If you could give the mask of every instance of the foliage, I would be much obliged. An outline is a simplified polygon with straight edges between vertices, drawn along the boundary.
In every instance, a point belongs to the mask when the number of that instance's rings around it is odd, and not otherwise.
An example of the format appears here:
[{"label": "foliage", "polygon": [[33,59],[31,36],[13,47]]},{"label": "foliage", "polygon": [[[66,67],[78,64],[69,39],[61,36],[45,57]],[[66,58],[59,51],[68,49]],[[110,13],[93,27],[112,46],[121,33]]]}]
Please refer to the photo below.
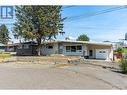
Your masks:
[{"label": "foliage", "polygon": [[123,73],[127,74],[127,60],[123,59],[121,61],[121,65],[120,65],[122,72]]},{"label": "foliage", "polygon": [[125,48],[120,48],[120,47],[116,49],[116,52],[121,53],[125,53],[123,54],[127,55],[127,49]]},{"label": "foliage", "polygon": [[125,52],[124,51],[124,49],[119,47],[119,48],[116,49],[116,52],[121,53]]},{"label": "foliage", "polygon": [[2,24],[0,27],[0,43],[5,44],[7,44],[9,40],[9,32],[5,24]]},{"label": "foliage", "polygon": [[77,40],[78,41],[89,41],[91,39],[85,34],[81,35],[80,35]]},{"label": "foliage", "polygon": [[16,6],[16,14],[17,22],[15,23],[15,27],[13,31],[15,36],[15,37],[19,38],[19,37],[24,39],[25,40],[36,40],[38,44],[38,55],[40,55],[40,51],[41,43],[45,41],[46,40],[50,40],[54,38],[56,38],[56,37],[59,33],[63,33],[63,20],[65,19],[62,19],[61,14],[61,8],[63,7],[59,6]]}]

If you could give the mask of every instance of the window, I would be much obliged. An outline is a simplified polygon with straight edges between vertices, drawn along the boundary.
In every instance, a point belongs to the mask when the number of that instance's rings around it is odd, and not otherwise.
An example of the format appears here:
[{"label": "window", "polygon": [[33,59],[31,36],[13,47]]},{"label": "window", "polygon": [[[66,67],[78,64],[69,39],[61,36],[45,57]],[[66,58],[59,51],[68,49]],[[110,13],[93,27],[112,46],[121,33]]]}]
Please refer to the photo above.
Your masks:
[{"label": "window", "polygon": [[99,51],[99,53],[106,53],[106,51]]},{"label": "window", "polygon": [[99,51],[99,53],[102,53],[102,51]]},{"label": "window", "polygon": [[53,49],[53,46],[49,46],[46,48],[50,49]]},{"label": "window", "polygon": [[66,52],[70,52],[71,48],[70,46],[66,46]]},{"label": "window", "polygon": [[78,45],[79,46],[66,46],[66,52],[82,52],[82,46]]},{"label": "window", "polygon": [[106,53],[104,50],[103,53]]},{"label": "window", "polygon": [[82,46],[77,46],[77,50],[82,50]]},{"label": "window", "polygon": [[76,46],[71,46],[71,52],[76,52]]},{"label": "window", "polygon": [[23,47],[25,49],[29,49],[29,45],[28,44],[24,44]]}]

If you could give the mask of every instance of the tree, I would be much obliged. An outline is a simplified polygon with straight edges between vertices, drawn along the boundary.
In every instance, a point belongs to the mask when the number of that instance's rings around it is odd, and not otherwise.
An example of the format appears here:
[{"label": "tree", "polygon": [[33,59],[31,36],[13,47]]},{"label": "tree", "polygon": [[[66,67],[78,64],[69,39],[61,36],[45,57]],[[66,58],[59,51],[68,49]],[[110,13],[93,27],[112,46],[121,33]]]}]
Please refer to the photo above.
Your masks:
[{"label": "tree", "polygon": [[5,44],[7,44],[9,40],[9,32],[7,26],[5,24],[1,24],[3,25],[0,25],[0,43]]},{"label": "tree", "polygon": [[81,35],[77,38],[77,41],[89,41],[90,40],[88,36],[85,34]]},{"label": "tree", "polygon": [[59,33],[63,33],[63,20],[65,19],[62,19],[61,15],[60,11],[61,13],[61,9],[62,7],[60,6],[16,6],[16,16],[17,20],[15,24],[14,31],[15,38],[16,37],[20,37],[24,39],[25,40],[36,40],[38,45],[38,55],[40,55],[41,43],[45,41],[46,40],[50,40],[56,38],[56,37]]}]

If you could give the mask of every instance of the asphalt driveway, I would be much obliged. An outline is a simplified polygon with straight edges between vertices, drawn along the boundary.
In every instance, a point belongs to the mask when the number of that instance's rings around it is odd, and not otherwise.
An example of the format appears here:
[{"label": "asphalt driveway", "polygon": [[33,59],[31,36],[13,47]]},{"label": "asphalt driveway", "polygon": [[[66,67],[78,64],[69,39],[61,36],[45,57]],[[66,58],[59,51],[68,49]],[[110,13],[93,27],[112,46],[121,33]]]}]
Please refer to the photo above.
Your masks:
[{"label": "asphalt driveway", "polygon": [[127,75],[123,75],[119,73],[113,72],[111,70],[102,68],[102,67],[90,65],[88,64],[83,64],[68,66],[62,66],[50,65],[32,64],[11,64],[7,63],[5,64],[0,64],[0,89],[127,89]]}]

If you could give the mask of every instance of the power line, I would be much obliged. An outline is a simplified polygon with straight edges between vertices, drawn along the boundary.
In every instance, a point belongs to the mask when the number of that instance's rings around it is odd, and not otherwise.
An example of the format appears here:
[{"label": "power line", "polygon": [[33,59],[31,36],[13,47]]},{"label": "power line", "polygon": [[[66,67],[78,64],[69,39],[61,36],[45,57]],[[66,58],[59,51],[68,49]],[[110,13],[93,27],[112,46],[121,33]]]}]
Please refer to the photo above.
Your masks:
[{"label": "power line", "polygon": [[[100,30],[127,30],[126,28],[118,29],[115,27],[107,27],[109,28],[105,27],[100,27],[102,28],[95,26],[82,26],[76,27],[77,26],[73,27],[77,29],[78,28],[88,30],[95,30],[93,29]],[[68,28],[73,28],[71,27],[65,27]]]},{"label": "power line", "polygon": [[65,6],[64,8],[64,6],[61,8],[65,9],[75,7],[77,6],[72,5],[70,6]]},{"label": "power line", "polygon": [[98,15],[107,13],[119,10],[127,8],[127,6],[118,6],[120,7],[115,7],[103,10],[95,12],[86,16],[85,17],[86,14],[81,15],[77,16],[69,17],[65,20],[77,20],[83,18],[87,18]]}]

